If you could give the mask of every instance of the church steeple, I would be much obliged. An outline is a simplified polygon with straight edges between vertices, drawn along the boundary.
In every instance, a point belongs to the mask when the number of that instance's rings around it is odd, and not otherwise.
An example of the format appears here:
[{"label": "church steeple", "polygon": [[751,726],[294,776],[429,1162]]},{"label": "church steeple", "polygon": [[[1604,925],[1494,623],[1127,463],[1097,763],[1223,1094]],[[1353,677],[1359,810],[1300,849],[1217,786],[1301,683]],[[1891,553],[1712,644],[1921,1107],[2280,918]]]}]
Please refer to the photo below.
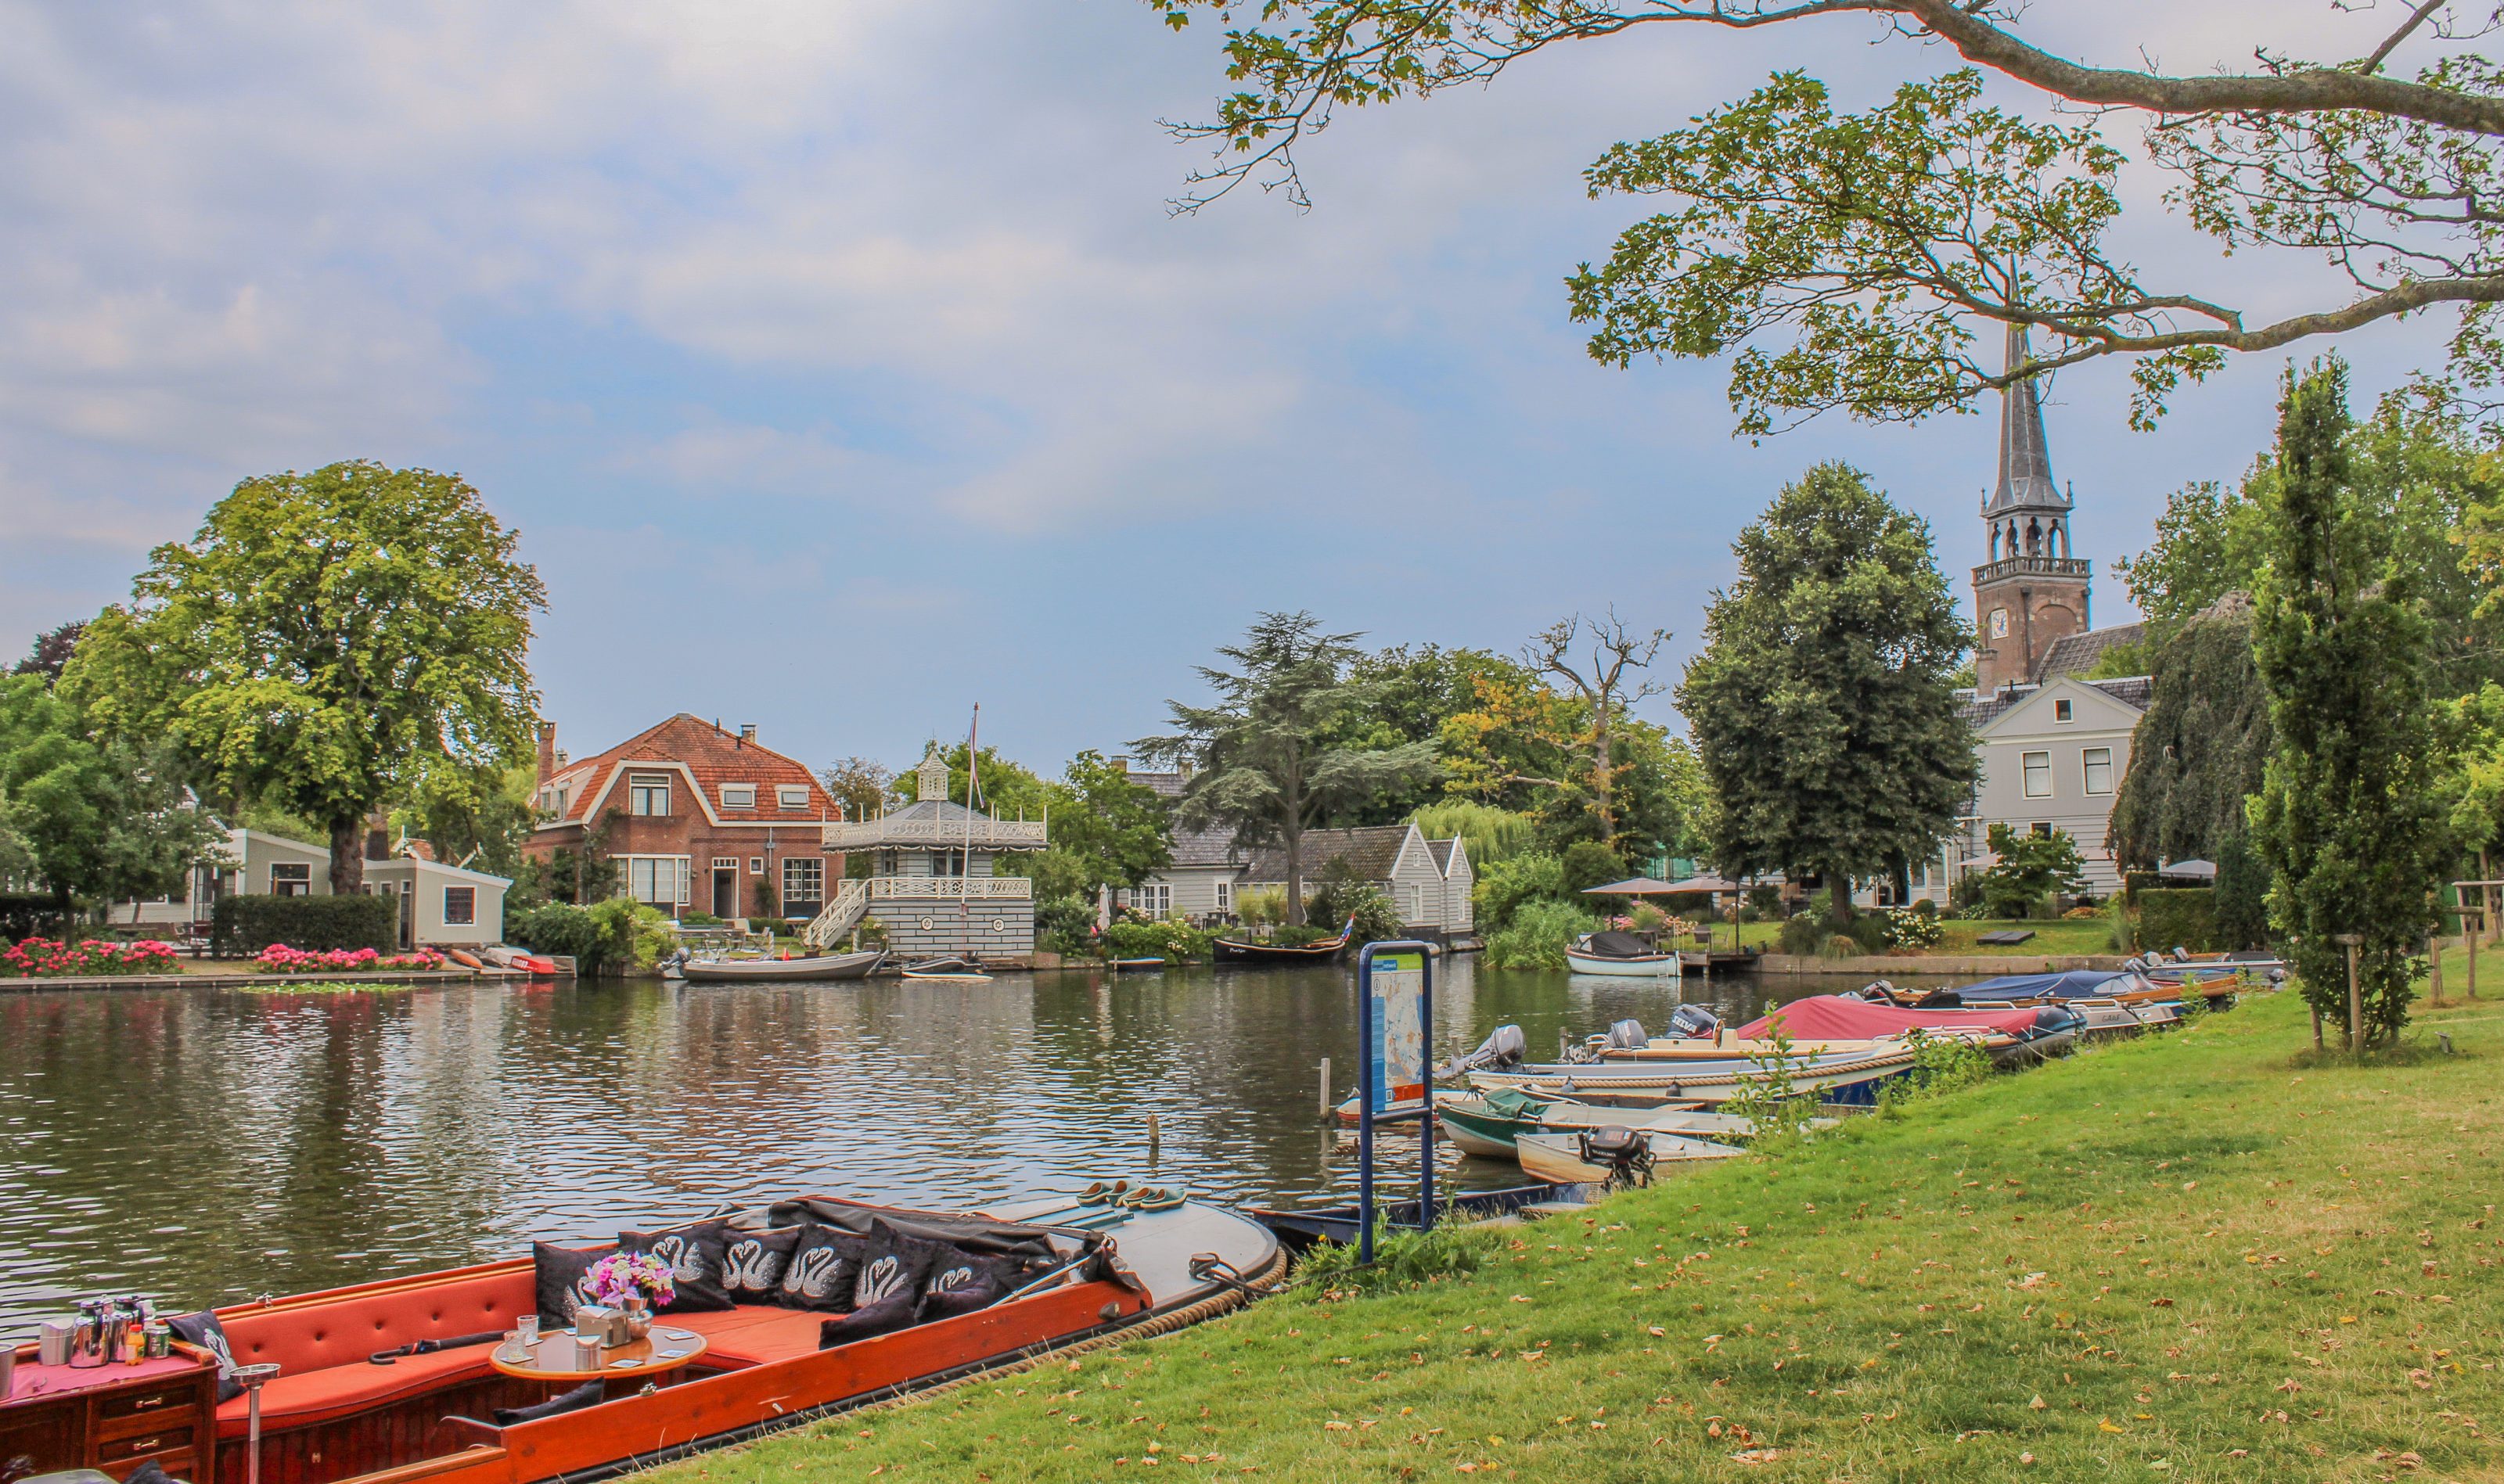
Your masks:
[{"label": "church steeple", "polygon": [[[1980,512],[1986,526],[1987,562],[1973,570],[1978,636],[1976,651],[1977,689],[1988,692],[2006,684],[2032,682],[2054,640],[2088,629],[2091,563],[2073,557],[2070,545],[2071,498],[2053,478],[2039,392],[2030,376],[2003,388],[1996,487],[1985,497]],[[2004,366],[2012,370],[2032,359],[2025,327],[2013,324],[2007,328]]]}]

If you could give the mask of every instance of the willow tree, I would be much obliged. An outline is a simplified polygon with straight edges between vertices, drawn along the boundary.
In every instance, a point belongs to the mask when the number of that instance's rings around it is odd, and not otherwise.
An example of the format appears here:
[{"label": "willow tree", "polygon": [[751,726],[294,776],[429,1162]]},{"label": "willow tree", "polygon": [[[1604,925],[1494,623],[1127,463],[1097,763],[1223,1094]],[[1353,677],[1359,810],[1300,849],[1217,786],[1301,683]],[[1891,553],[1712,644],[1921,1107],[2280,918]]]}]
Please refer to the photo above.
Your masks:
[{"label": "willow tree", "polygon": [[1851,882],[1925,855],[1965,811],[1976,775],[1974,743],[1952,685],[1970,634],[1935,563],[1927,523],[1899,509],[1849,466],[1829,462],[1786,488],[1735,543],[1740,575],[1707,608],[1704,650],[1689,663],[1677,694],[1717,802],[1707,826],[1715,864],[1731,877],[1775,870],[1826,877],[1836,918],[1849,918]]},{"label": "willow tree", "polygon": [[[2271,32],[2294,7],[2261,7],[2214,70],[2104,65],[2048,52],[2020,35],[2025,0],[1144,0],[1178,30],[1202,16],[1220,22],[1231,90],[1208,119],[1170,126],[1218,150],[1177,207],[1191,211],[1247,180],[1305,203],[1295,152],[1343,109],[1488,85],[1531,54],[1647,32],[1808,26],[1821,18],[1859,17],[1904,43],[1910,62],[1953,51],[1966,65],[1904,83],[1871,109],[1838,113],[1819,80],[1791,71],[1679,129],[1608,147],[1585,173],[1588,192],[1669,203],[1625,226],[1608,259],[1570,277],[1571,313],[1592,327],[1590,354],[1617,365],[1639,356],[1710,357],[1737,348],[1728,392],[1742,431],[1764,432],[1829,407],[1877,421],[1918,418],[2057,366],[2114,357],[2134,366],[2134,422],[2150,422],[2180,384],[2210,375],[2234,353],[2266,352],[2444,305],[2460,309],[2451,359],[2455,388],[2491,393],[2499,373],[2497,303],[2504,302],[2504,205],[2491,188],[2504,127],[2504,73],[2478,49],[2489,17],[2435,0],[2380,11],[2344,0],[2316,0],[2349,56],[2309,61]],[[2136,162],[2171,179],[2161,197],[2214,246],[2325,257],[2349,282],[2274,318],[2248,315],[2236,299],[2276,275],[2194,267],[2203,257],[2133,221],[2130,233],[2157,245],[2144,270],[2112,241],[2127,208],[2117,181]],[[2004,323],[2030,327],[2041,354],[2015,366],[1985,363]],[[2133,59],[2184,49],[2153,36],[2112,36],[2114,53]],[[1987,89],[2036,107],[1987,105]]]},{"label": "willow tree", "polygon": [[1174,809],[1174,820],[1187,831],[1229,826],[1242,845],[1276,844],[1284,856],[1288,921],[1304,924],[1303,836],[1340,810],[1440,772],[1433,742],[1368,747],[1334,741],[1347,734],[1346,720],[1376,702],[1382,683],[1351,677],[1357,634],[1327,634],[1309,613],[1262,613],[1240,643],[1218,650],[1234,668],[1199,667],[1199,673],[1215,693],[1214,704],[1168,703],[1173,732],[1133,742],[1142,757],[1192,767],[1192,776]]},{"label": "willow tree", "polygon": [[499,769],[529,752],[537,698],[526,664],[532,614],[546,599],[536,569],[514,559],[519,538],[489,512],[475,490],[456,476],[359,461],[246,480],[212,509],[192,541],[156,547],[127,604],[109,607],[87,627],[60,682],[107,735],[170,740],[203,789],[233,802],[268,802],[318,823],[330,837],[331,890],[347,894],[363,887],[363,823],[382,802],[426,794],[444,802],[499,787]]},{"label": "willow tree", "polygon": [[2417,951],[2434,925],[2432,903],[2448,843],[2433,709],[2425,690],[2430,626],[2418,605],[2414,564],[2376,558],[2380,543],[2371,510],[2350,488],[2346,367],[2335,361],[2286,380],[2262,573],[2254,597],[2254,657],[2269,697],[2274,744],[2251,813],[2254,840],[2273,876],[2268,908],[2309,1002],[2328,1018],[2345,1020],[2348,1001],[2347,937],[2354,937],[2365,1040],[2387,1045],[2407,1021]]}]

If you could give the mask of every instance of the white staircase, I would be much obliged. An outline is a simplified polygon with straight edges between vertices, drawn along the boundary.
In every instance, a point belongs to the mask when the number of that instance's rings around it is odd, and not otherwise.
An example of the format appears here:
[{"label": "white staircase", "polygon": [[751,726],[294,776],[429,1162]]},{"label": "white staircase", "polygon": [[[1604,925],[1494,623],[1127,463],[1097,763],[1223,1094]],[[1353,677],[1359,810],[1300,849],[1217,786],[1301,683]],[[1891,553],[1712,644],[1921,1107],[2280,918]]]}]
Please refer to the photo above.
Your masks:
[{"label": "white staircase", "polygon": [[865,914],[870,898],[870,882],[865,880],[848,879],[839,883],[838,888],[817,916],[805,928],[802,937],[808,947],[821,950],[831,949],[850,935]]}]

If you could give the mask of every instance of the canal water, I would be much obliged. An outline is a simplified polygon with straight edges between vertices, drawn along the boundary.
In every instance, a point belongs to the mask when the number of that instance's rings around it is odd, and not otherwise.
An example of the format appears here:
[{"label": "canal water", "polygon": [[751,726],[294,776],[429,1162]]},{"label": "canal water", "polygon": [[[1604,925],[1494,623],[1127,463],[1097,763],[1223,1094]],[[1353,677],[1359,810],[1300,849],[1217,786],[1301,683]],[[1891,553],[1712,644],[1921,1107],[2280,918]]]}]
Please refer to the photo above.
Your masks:
[{"label": "canal water", "polygon": [[[512,1256],[532,1237],[592,1237],[733,1202],[817,1191],[956,1206],[1069,1190],[1098,1176],[1179,1184],[1219,1200],[1294,1204],[1354,1190],[1354,1141],[1318,1122],[1318,1062],[1332,1058],[1339,1094],[1352,1089],[1356,1044],[1349,972],[1198,969],[1110,978],[1091,971],[1003,977],[983,986],[879,982],[736,987],[607,983],[526,988],[500,984],[308,994],[190,989],[0,995],[0,1338],[16,1338],[79,1295],[142,1292],[183,1308]],[[1735,1024],[1766,1003],[1837,987],[1801,978],[1639,981],[1495,970],[1467,955],[1439,962],[1435,1046],[1466,1049],[1501,1022],[1521,1025],[1535,1058],[1623,1017],[1659,1028],[1685,994]],[[1446,1161],[1464,1187],[1517,1182],[1513,1166]],[[1414,1138],[1384,1140],[1378,1166],[1413,1182]]]}]

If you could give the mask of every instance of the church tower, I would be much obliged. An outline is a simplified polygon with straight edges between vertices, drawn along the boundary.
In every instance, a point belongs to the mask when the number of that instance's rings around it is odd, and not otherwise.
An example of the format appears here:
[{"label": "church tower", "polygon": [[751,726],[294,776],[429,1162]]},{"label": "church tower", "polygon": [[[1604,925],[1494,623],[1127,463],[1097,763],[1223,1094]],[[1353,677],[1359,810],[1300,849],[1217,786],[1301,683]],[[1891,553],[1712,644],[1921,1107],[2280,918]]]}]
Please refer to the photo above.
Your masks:
[{"label": "church tower", "polygon": [[[2072,556],[2070,541],[2071,500],[2053,480],[2037,388],[2031,378],[2004,388],[1997,485],[1980,508],[1987,535],[1988,562],[1971,569],[1979,632],[1975,653],[1977,693],[1986,695],[2005,685],[2032,683],[2054,641],[2090,629],[2091,562]],[[2008,327],[2005,366],[2014,367],[2029,359],[2028,339],[2023,326]]]}]

